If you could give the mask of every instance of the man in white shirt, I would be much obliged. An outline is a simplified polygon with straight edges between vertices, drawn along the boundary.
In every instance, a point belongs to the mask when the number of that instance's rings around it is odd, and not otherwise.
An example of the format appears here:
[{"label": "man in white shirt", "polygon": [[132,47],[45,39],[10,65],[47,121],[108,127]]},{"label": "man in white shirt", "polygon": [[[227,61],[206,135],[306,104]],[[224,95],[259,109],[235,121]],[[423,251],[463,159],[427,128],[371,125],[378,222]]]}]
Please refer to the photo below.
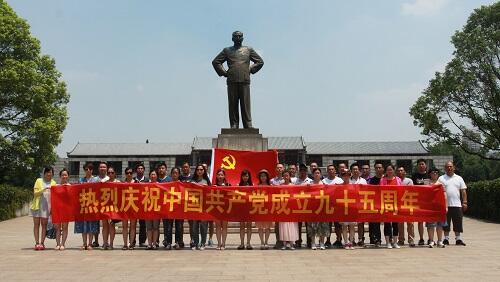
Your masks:
[{"label": "man in white shirt", "polygon": [[[294,183],[296,185],[305,185],[313,183],[312,179],[307,176],[307,166],[304,164],[300,164],[299,167],[299,176]],[[302,246],[302,231],[301,233],[302,227],[302,222],[299,222],[299,239],[295,242],[296,244],[296,248],[301,248]],[[311,248],[311,242],[309,236],[307,236],[307,226],[306,226],[307,246],[309,248]]]},{"label": "man in white shirt", "polygon": [[[336,175],[336,171],[335,166],[332,164],[327,166],[327,177],[323,178],[322,181],[324,184],[331,185],[338,185],[343,184],[343,180],[339,177]],[[335,228],[335,232],[337,238],[335,243],[338,245],[341,241],[342,235],[341,229],[339,228]],[[328,236],[326,241],[325,244],[326,247],[331,247],[331,236]],[[332,222],[329,222],[330,230],[331,231],[333,225]]]},{"label": "man in white shirt", "polygon": [[[356,162],[352,164],[351,163],[350,170],[352,174],[350,180],[350,184],[367,184],[367,182],[365,178],[361,177],[361,174],[360,167],[359,163]],[[358,224],[357,222],[358,230],[358,241],[357,245],[360,246],[364,246],[364,222],[359,222]]]},{"label": "man in white shirt", "polygon": [[350,168],[352,175],[350,179],[350,184],[367,184],[366,180],[360,176],[360,172],[359,165],[358,163],[355,163],[351,164]]},{"label": "man in white shirt", "polygon": [[449,245],[449,235],[451,222],[453,222],[453,230],[455,233],[456,245],[462,246],[466,246],[466,245],[461,238],[460,234],[463,232],[463,228],[462,224],[463,220],[463,213],[467,208],[467,195],[466,191],[467,187],[462,177],[454,173],[455,169],[454,163],[452,161],[448,161],[445,165],[445,170],[446,174],[439,177],[438,182],[444,185],[446,193],[448,209],[447,216],[447,226],[443,227],[445,238],[443,241],[443,245]]},{"label": "man in white shirt", "polygon": [[296,164],[289,164],[288,166],[288,170],[290,174],[290,181],[291,183],[295,183],[297,179],[296,175],[297,171],[297,167]]},{"label": "man in white shirt", "polygon": [[[411,178],[407,178],[405,168],[401,166],[397,168],[397,175],[401,180],[401,185],[408,186],[413,185],[413,181]],[[415,238],[414,229],[414,223],[412,222],[406,222],[407,226],[408,240],[408,242],[410,246],[414,246],[414,236]],[[405,241],[405,239],[404,222],[400,222],[399,224],[398,222],[398,228],[399,232],[398,245],[403,246]]]},{"label": "man in white shirt", "polygon": [[331,184],[343,184],[343,180],[339,177],[336,174],[336,170],[334,165],[332,164],[327,166],[327,177],[322,179],[322,183],[330,185]]},{"label": "man in white shirt", "polygon": [[280,163],[279,162],[276,166],[276,177],[275,177],[270,180],[270,184],[273,185],[280,185],[284,183],[284,180],[282,176],[283,174],[284,169],[284,165]]},{"label": "man in white shirt", "polygon": [[[278,163],[275,169],[276,173],[276,177],[275,177],[270,180],[270,184],[276,186],[278,186],[284,183],[283,175],[284,169],[284,165],[280,163]],[[276,243],[274,247],[272,248],[277,249],[281,249],[282,245],[282,243],[279,239],[279,222],[275,222],[275,229],[274,229],[276,237]]]}]

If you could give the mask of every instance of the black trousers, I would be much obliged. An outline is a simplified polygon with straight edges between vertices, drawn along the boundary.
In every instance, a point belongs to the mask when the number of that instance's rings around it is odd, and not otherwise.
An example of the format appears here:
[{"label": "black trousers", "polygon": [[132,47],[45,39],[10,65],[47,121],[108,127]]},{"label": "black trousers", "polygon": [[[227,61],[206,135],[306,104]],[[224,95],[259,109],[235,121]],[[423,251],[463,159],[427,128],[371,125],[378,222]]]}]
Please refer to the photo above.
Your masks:
[{"label": "black trousers", "polygon": [[230,124],[231,128],[239,128],[239,105],[241,109],[241,115],[244,128],[252,127],[251,111],[250,94],[250,83],[230,83],[227,85],[228,93],[228,98],[229,116]]},{"label": "black trousers", "polygon": [[372,223],[369,223],[369,232],[370,242],[374,243],[381,242],[381,236],[380,223],[376,222]]},{"label": "black trousers", "polygon": [[145,220],[139,220],[139,244],[143,244],[145,243],[147,238],[146,229],[146,225]]},{"label": "black trousers", "polygon": [[180,244],[178,245],[183,245],[183,226],[184,220],[182,219],[164,219],[162,220],[164,232],[164,240],[169,246],[173,243],[172,239],[174,224],[175,222],[175,243]]}]

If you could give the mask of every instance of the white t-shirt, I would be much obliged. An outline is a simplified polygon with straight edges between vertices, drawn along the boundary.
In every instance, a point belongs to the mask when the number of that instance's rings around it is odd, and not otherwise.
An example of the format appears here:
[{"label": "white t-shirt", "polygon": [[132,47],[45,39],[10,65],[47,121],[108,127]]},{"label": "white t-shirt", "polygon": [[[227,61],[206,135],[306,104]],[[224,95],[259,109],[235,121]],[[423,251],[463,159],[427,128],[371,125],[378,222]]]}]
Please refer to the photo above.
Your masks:
[{"label": "white t-shirt", "polygon": [[401,182],[402,185],[407,186],[414,185],[413,182],[414,181],[410,178],[405,177]]},{"label": "white t-shirt", "polygon": [[273,185],[280,185],[284,183],[284,181],[283,177],[279,177],[277,176],[275,177],[270,180],[270,184]]},{"label": "white t-shirt", "polygon": [[290,182],[293,184],[295,184],[296,180],[297,182],[298,177],[291,177]]},{"label": "white t-shirt", "polygon": [[442,183],[446,192],[447,199],[448,203],[448,207],[462,207],[462,204],[460,200],[460,190],[467,188],[463,179],[461,176],[454,174],[451,177],[446,174],[439,177],[438,182]]},{"label": "white t-shirt", "polygon": [[360,177],[357,179],[355,179],[351,177],[350,180],[350,184],[367,184],[366,180],[364,178]]},{"label": "white t-shirt", "polygon": [[301,185],[312,184],[313,180],[308,177],[307,177],[303,180],[302,180],[299,178],[297,178],[294,184],[297,185]]},{"label": "white t-shirt", "polygon": [[334,179],[330,179],[327,177],[322,180],[323,183],[326,184],[334,184],[339,185],[344,183],[342,179],[339,177],[335,176],[335,178]]}]

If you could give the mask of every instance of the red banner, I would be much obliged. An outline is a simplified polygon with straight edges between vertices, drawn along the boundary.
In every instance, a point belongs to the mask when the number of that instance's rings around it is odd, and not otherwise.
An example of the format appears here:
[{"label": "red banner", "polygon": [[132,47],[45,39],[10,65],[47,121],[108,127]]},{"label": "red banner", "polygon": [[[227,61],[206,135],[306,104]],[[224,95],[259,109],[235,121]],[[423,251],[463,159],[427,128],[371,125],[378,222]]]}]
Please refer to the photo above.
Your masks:
[{"label": "red banner", "polygon": [[268,170],[271,178],[275,176],[275,168],[278,162],[278,153],[275,151],[266,151],[262,152],[250,151],[245,151],[222,149],[213,149],[211,167],[211,178],[212,183],[215,183],[215,175],[218,169],[221,168],[225,170],[226,174],[226,180],[233,185],[239,184],[241,172],[245,169],[251,171],[252,181],[255,184],[259,183],[257,174],[260,170],[264,169]]},{"label": "red banner", "polygon": [[445,221],[446,205],[442,185],[428,186],[386,186],[364,185],[250,186],[201,186],[191,183],[173,182],[171,183],[91,183],[69,185],[58,185],[51,188],[52,219],[54,223],[72,221],[88,221],[108,218],[117,219],[152,219],[169,218],[203,220],[246,221],[297,221],[328,222],[332,221],[349,222],[400,222]]}]

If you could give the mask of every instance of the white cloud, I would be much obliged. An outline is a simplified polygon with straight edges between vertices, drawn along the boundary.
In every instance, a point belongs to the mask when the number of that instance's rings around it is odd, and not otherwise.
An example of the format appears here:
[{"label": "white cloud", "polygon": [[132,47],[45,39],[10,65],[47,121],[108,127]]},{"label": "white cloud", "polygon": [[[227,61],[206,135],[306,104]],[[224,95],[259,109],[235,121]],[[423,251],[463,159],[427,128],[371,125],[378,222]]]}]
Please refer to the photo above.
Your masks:
[{"label": "white cloud", "polygon": [[440,11],[444,7],[445,7],[449,0],[415,0],[411,3],[403,3],[401,7],[402,14],[406,15],[421,16],[433,15]]}]

